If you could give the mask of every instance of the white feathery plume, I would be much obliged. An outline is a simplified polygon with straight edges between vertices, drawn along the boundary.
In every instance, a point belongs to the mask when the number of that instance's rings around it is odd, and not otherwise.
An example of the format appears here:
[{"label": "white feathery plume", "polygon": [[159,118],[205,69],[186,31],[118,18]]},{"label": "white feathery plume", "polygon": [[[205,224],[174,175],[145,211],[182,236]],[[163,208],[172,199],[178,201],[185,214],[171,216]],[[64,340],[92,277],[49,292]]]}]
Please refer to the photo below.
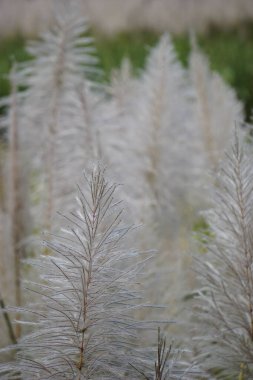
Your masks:
[{"label": "white feathery plume", "polygon": [[[196,366],[191,366],[181,358],[183,351],[170,348],[166,353],[166,341],[159,333],[158,342],[158,352],[156,364],[153,359],[154,350],[148,343],[147,338],[154,327],[154,322],[133,319],[133,312],[137,309],[150,306],[141,303],[140,282],[145,261],[150,259],[149,253],[143,261],[137,251],[129,248],[127,241],[132,227],[124,225],[122,204],[117,199],[117,185],[107,181],[104,169],[98,165],[88,174],[84,174],[85,186],[79,187],[78,211],[64,217],[66,226],[60,236],[51,235],[51,241],[46,243],[53,253],[29,261],[40,273],[40,280],[30,282],[30,289],[37,297],[36,303],[20,310],[26,316],[31,313],[34,317],[32,322],[21,321],[26,325],[30,324],[33,331],[19,340],[18,344],[8,348],[16,350],[16,362],[0,365],[1,378],[10,380],[19,379],[95,379],[154,379],[161,380],[174,379],[181,380],[197,379],[200,373]],[[143,330],[145,339],[143,342]]]},{"label": "white feathery plume", "polygon": [[[138,223],[144,223],[143,235],[140,241],[140,248],[155,247],[159,251],[147,282],[147,291],[152,300],[159,298],[162,303],[170,304],[170,312],[173,308],[171,301],[177,299],[182,296],[183,281],[186,277],[185,272],[185,266],[190,260],[185,260],[185,253],[188,247],[189,226],[192,220],[191,198],[195,190],[195,183],[198,173],[194,164],[197,160],[196,156],[198,152],[195,147],[197,130],[192,123],[192,116],[194,108],[194,96],[187,73],[182,67],[178,60],[172,43],[168,35],[164,35],[156,47],[151,49],[146,66],[142,73],[141,78],[134,81],[134,85],[130,87],[130,98],[127,92],[124,96],[125,102],[114,119],[105,126],[102,141],[106,141],[105,148],[106,160],[119,180],[125,184],[124,188],[125,192],[124,197],[131,208],[134,220]],[[163,265],[169,261],[171,265]]]},{"label": "white feathery plume", "polygon": [[205,254],[196,258],[196,265],[201,288],[198,293],[196,315],[196,330],[199,337],[196,344],[200,358],[207,369],[218,370],[217,378],[230,378],[251,379],[253,375],[253,278],[253,232],[252,228],[253,194],[253,184],[252,155],[246,153],[236,133],[233,145],[222,164],[218,179],[216,193],[213,204],[214,209],[209,214],[208,220],[210,232],[205,245]]},{"label": "white feathery plume", "polygon": [[[58,164],[63,159],[62,146],[65,141],[61,141],[62,133],[68,134],[74,122],[71,107],[73,103],[72,99],[80,86],[80,81],[86,80],[90,87],[89,76],[97,73],[96,64],[97,60],[93,54],[95,49],[91,46],[91,37],[83,36],[87,31],[87,26],[83,18],[78,15],[77,2],[57,2],[58,6],[55,16],[55,22],[52,30],[43,34],[40,40],[31,44],[28,51],[33,55],[34,60],[28,63],[19,74],[23,77],[23,84],[28,88],[24,108],[25,115],[23,119],[23,127],[30,153],[33,157],[33,176],[38,176],[35,181],[41,183],[40,195],[44,202],[40,202],[42,224],[50,229],[51,219],[56,207],[55,202],[56,197],[59,193],[59,185],[57,184]],[[68,179],[66,173],[66,184]],[[76,149],[73,145],[71,149]],[[35,214],[39,213],[37,209]]]},{"label": "white feathery plume", "polygon": [[[14,66],[10,75],[10,80],[12,88],[11,95],[3,100],[9,109],[5,116],[0,121],[2,126],[7,128],[8,136],[8,141],[7,150],[5,154],[6,159],[4,165],[5,166],[3,178],[3,189],[5,205],[5,216],[3,246],[1,260],[4,264],[3,283],[9,283],[9,290],[2,291],[6,303],[18,306],[22,306],[21,275],[21,261],[25,256],[27,251],[26,240],[31,232],[29,205],[29,182],[25,159],[22,132],[20,129],[20,117],[22,100],[23,94],[18,92],[18,76],[16,72],[16,67]],[[20,326],[16,325],[16,336],[19,337],[21,333]],[[14,297],[10,294],[13,292]],[[18,314],[15,318],[18,319]]]},{"label": "white feathery plume", "polygon": [[69,107],[68,117],[61,121],[62,128],[58,135],[56,143],[57,151],[57,158],[55,161],[55,166],[57,170],[57,181],[56,181],[53,195],[56,211],[65,208],[66,211],[73,211],[73,204],[72,200],[75,193],[75,186],[83,169],[89,162],[93,162],[101,158],[101,138],[99,132],[101,112],[101,105],[103,101],[103,94],[99,94],[93,91],[89,82],[81,78],[79,86],[73,93],[69,93],[68,107]]},{"label": "white feathery plume", "polygon": [[[109,153],[110,166],[114,166],[118,172],[124,173],[124,182],[126,186],[127,196],[132,197],[137,220],[146,224],[146,222],[156,226],[159,231],[166,230],[166,234],[171,233],[176,224],[173,218],[178,219],[178,211],[173,213],[172,209],[180,205],[182,210],[182,199],[187,198],[188,191],[184,191],[186,182],[190,186],[194,181],[191,174],[191,162],[187,153],[194,142],[194,131],[191,121],[191,106],[192,94],[186,74],[178,61],[172,44],[168,35],[164,35],[156,47],[151,50],[146,67],[140,79],[135,81],[135,86],[131,86],[131,99],[124,107],[124,113],[120,113],[114,124],[118,123],[119,127],[115,134],[110,132]],[[172,228],[169,232],[167,226],[169,214]],[[128,99],[128,94],[126,90],[125,98]],[[124,114],[128,115],[125,121]]]},{"label": "white feathery plume", "polygon": [[206,172],[217,168],[220,160],[221,160],[231,138],[235,125],[242,122],[243,118],[242,105],[237,98],[233,89],[229,87],[217,73],[211,71],[209,65],[207,58],[200,51],[196,44],[196,42],[193,38],[192,49],[189,64],[189,71],[195,92],[196,99],[195,120],[195,124],[198,131],[198,135],[200,155],[199,165],[202,166],[202,176]]}]

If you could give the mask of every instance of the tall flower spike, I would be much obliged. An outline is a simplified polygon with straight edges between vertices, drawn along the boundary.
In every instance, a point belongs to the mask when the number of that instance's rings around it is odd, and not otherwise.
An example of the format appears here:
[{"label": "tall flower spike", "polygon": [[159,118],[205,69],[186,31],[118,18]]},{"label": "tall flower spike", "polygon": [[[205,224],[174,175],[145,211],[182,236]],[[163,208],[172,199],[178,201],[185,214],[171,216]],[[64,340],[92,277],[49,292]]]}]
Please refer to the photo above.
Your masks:
[{"label": "tall flower spike", "polygon": [[195,39],[193,37],[192,46],[192,51],[190,56],[189,71],[194,89],[196,98],[195,119],[195,123],[198,133],[197,132],[201,160],[199,160],[199,165],[204,164],[203,171],[216,169],[232,136],[235,123],[241,122],[243,118],[242,105],[236,97],[236,95],[232,88],[229,87],[218,74],[211,71],[207,59],[197,46]]},{"label": "tall flower spike", "polygon": [[[18,76],[16,72],[16,67],[14,64],[10,76],[10,81],[12,89],[11,94],[3,100],[3,104],[8,107],[8,111],[5,116],[0,118],[0,125],[7,129],[8,143],[3,162],[4,169],[3,174],[2,189],[5,207],[4,223],[3,228],[2,244],[0,258],[3,268],[0,284],[5,302],[17,306],[22,306],[21,275],[21,259],[25,256],[27,249],[25,242],[31,231],[28,195],[29,182],[25,159],[24,158],[24,147],[22,143],[23,139],[20,129],[20,119],[22,96],[18,91]],[[16,325],[16,332],[17,337],[21,336],[20,326]],[[2,337],[1,341],[4,341],[4,337]],[[19,319],[17,314],[16,319]]]},{"label": "tall flower spike", "polygon": [[91,45],[92,39],[87,36],[87,24],[78,12],[77,1],[56,1],[57,6],[55,14],[55,22],[52,30],[43,34],[40,40],[30,44],[28,51],[34,58],[19,73],[23,80],[23,85],[27,86],[26,98],[24,106],[23,128],[27,141],[27,145],[33,158],[32,163],[35,175],[41,177],[35,181],[41,184],[41,188],[37,185],[39,195],[42,199],[41,209],[34,212],[35,215],[42,214],[39,219],[44,221],[43,226],[51,229],[52,217],[56,209],[56,201],[64,190],[64,186],[60,189],[58,178],[61,169],[61,163],[67,152],[62,153],[62,146],[66,140],[62,140],[62,134],[70,134],[75,125],[72,108],[75,97],[81,81],[85,79],[88,87],[92,86],[89,81],[91,75],[97,74],[96,64],[97,60],[94,54],[94,49]]},{"label": "tall flower spike", "polygon": [[217,193],[214,199],[214,210],[209,216],[208,222],[210,226],[210,237],[206,247],[207,252],[197,258],[196,263],[202,288],[197,299],[196,317],[198,322],[196,329],[198,333],[202,334],[197,341],[197,347],[201,355],[201,361],[206,355],[204,363],[208,369],[218,369],[220,374],[217,378],[251,379],[253,375],[253,252],[253,183],[252,156],[247,156],[242,148],[237,134],[232,148],[224,161],[218,178]]},{"label": "tall flower spike", "polygon": [[[68,103],[69,113],[67,120],[63,121],[65,127],[58,133],[57,146],[57,154],[58,158],[56,164],[56,176],[53,196],[54,198],[55,209],[59,210],[63,209],[67,212],[73,211],[73,197],[75,193],[75,185],[78,181],[80,174],[87,162],[93,162],[100,159],[102,149],[101,148],[99,130],[101,113],[99,112],[104,95],[93,93],[88,82],[80,77],[80,83],[76,91],[70,94]],[[67,180],[71,177],[71,181]]]},{"label": "tall flower spike", "polygon": [[134,379],[136,374],[130,363],[141,368],[143,357],[137,343],[137,334],[139,329],[144,327],[144,324],[133,320],[131,316],[134,310],[139,307],[140,297],[138,293],[137,276],[144,263],[138,261],[138,252],[122,248],[122,243],[131,228],[124,226],[121,220],[123,210],[119,208],[120,203],[116,199],[116,185],[108,183],[103,169],[96,167],[89,176],[85,176],[86,186],[80,189],[78,211],[65,219],[68,225],[64,236],[52,238],[48,246],[53,251],[51,256],[44,256],[32,262],[42,270],[41,281],[33,286],[33,291],[42,298],[31,310],[38,319],[32,324],[35,328],[34,332],[22,338],[17,347],[17,364],[6,366],[1,370],[13,371],[13,377],[16,370],[23,379],[109,379]]},{"label": "tall flower spike", "polygon": [[122,176],[122,172],[128,174],[123,178],[127,191],[127,195],[135,210],[136,220],[143,222],[145,226],[151,225],[151,229],[171,241],[178,231],[180,215],[184,209],[182,199],[187,203],[189,190],[194,182],[191,163],[194,155],[194,129],[191,122],[192,106],[192,93],[186,73],[178,60],[172,43],[168,35],[164,35],[159,42],[150,52],[146,66],[139,80],[135,81],[134,91],[136,102],[127,101],[127,118],[122,126],[122,114],[119,115],[118,127],[112,139],[113,142],[108,144],[110,150],[107,154],[111,167]]},{"label": "tall flower spike", "polygon": [[[117,127],[112,131],[105,126],[103,140],[109,142],[105,147],[107,162],[125,185],[126,199],[132,207],[136,222],[144,224],[143,235],[140,244],[141,248],[154,247],[159,250],[155,262],[150,269],[151,274],[147,281],[147,293],[154,303],[158,298],[164,304],[170,305],[170,312],[175,307],[175,299],[180,298],[184,292],[182,284],[187,277],[185,271],[189,261],[184,253],[187,249],[189,226],[192,220],[191,205],[191,197],[195,183],[195,165],[197,153],[195,148],[196,134],[196,129],[192,123],[193,105],[193,92],[190,86],[189,77],[177,58],[172,41],[168,35],[164,35],[156,46],[150,50],[146,66],[140,78],[135,80],[132,89],[134,96],[134,102],[126,98],[120,113],[113,125]],[[164,262],[170,262],[169,266],[165,267]]]}]

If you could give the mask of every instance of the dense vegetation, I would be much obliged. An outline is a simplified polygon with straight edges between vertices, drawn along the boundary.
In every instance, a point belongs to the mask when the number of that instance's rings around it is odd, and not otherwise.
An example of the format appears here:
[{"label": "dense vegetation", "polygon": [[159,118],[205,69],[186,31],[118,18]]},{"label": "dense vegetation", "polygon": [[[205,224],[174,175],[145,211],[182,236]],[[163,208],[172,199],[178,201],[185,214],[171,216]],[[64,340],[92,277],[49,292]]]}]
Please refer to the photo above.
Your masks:
[{"label": "dense vegetation", "polygon": [[[240,127],[250,118],[253,98],[250,83],[253,73],[250,63],[252,28],[221,32],[214,30],[207,35],[174,37],[141,32],[106,38],[94,32],[95,43],[77,9],[67,3],[56,12],[53,28],[25,48],[23,38],[14,37],[2,42],[2,71],[10,76],[2,79],[1,125],[6,133],[6,142],[1,150],[0,249],[0,325],[1,329],[0,354],[0,376],[7,380],[62,379],[201,380],[251,380],[253,373],[253,239],[252,231],[253,185],[252,145],[248,129]],[[166,343],[161,328],[175,338],[181,348]],[[39,244],[43,231],[47,233],[46,243]],[[22,283],[27,283],[31,293],[27,295]],[[158,340],[153,339],[158,327]]]},{"label": "dense vegetation", "polygon": [[[201,47],[208,57],[212,68],[222,75],[225,81],[231,85],[235,90],[240,100],[244,103],[247,117],[249,121],[253,104],[253,67],[251,63],[253,59],[253,24],[245,24],[226,31],[222,30],[214,29],[203,35],[199,35],[198,40]],[[112,69],[119,67],[124,57],[128,57],[132,62],[136,75],[143,66],[150,47],[154,46],[159,39],[159,35],[149,31],[144,32],[136,31],[132,33],[126,32],[112,37],[104,36],[94,31],[95,41],[99,63],[104,74],[103,80],[108,81],[110,77]],[[25,37],[17,36],[0,39],[0,96],[7,95],[10,90],[10,86],[7,76],[11,66],[14,61],[21,62],[30,58],[25,49]],[[184,65],[188,65],[188,60],[190,48],[189,36],[185,35],[183,36],[175,36],[173,39],[178,56]]]}]

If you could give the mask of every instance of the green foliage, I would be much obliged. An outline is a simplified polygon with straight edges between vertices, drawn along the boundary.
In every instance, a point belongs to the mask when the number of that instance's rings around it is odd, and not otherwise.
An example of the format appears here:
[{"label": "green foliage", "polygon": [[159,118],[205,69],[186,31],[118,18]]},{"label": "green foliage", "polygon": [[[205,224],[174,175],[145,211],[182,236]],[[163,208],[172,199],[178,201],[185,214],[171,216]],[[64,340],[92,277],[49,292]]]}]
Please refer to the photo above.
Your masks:
[{"label": "green foliage", "polygon": [[188,58],[191,50],[190,43],[188,36],[184,35],[180,36],[176,36],[173,40],[178,57],[184,66],[187,66],[188,64]]},{"label": "green foliage", "polygon": [[[105,80],[109,79],[112,68],[120,67],[123,58],[125,57],[129,58],[132,63],[135,73],[138,73],[139,69],[143,68],[148,54],[151,47],[154,47],[158,42],[160,35],[147,31],[141,31],[132,33],[127,32],[119,34],[110,38],[105,38],[103,35],[95,33],[95,44],[98,54],[101,66],[105,74]],[[178,57],[185,66],[190,52],[190,45],[188,37],[184,35],[185,36],[178,36],[173,39]]]},{"label": "green foliage", "polygon": [[214,234],[213,233],[210,229],[210,227],[206,219],[202,216],[200,216],[195,222],[193,226],[193,236],[195,239],[199,244],[198,245],[200,253],[206,253],[207,251],[206,247],[205,246],[206,244],[210,238],[214,238]]},{"label": "green foliage", "polygon": [[253,58],[253,25],[251,24],[239,29],[235,29],[231,31],[223,31],[213,30],[209,35],[200,37],[199,40],[200,45],[208,56],[212,68],[221,74],[222,77],[233,87],[234,87],[240,100],[242,100],[245,106],[246,115],[248,120],[250,119],[251,113],[253,106],[253,68],[252,64]]},{"label": "green foliage", "polygon": [[[197,36],[198,42],[201,48],[208,58],[212,69],[219,73],[227,83],[231,85],[236,91],[238,97],[244,104],[247,121],[250,121],[253,104],[253,68],[252,64],[253,58],[253,24],[248,24],[232,30],[222,30],[214,29],[210,31],[208,35]],[[183,64],[187,65],[190,51],[190,45],[188,35],[178,36],[174,38],[175,47],[179,57]]]},{"label": "green foliage", "polygon": [[129,58],[132,63],[135,73],[144,66],[145,60],[149,50],[149,47],[154,46],[158,42],[159,36],[151,32],[138,32],[136,33],[121,33],[117,35],[110,38],[106,38],[100,34],[95,34],[95,44],[100,62],[102,68],[105,74],[105,78],[107,81],[110,77],[111,69],[119,67],[123,58],[125,57]]},{"label": "green foliage", "polygon": [[21,36],[17,35],[0,41],[0,97],[8,95],[10,92],[10,84],[7,76],[12,66],[13,62],[21,62],[25,61],[29,59],[29,55],[25,49],[25,39]]}]

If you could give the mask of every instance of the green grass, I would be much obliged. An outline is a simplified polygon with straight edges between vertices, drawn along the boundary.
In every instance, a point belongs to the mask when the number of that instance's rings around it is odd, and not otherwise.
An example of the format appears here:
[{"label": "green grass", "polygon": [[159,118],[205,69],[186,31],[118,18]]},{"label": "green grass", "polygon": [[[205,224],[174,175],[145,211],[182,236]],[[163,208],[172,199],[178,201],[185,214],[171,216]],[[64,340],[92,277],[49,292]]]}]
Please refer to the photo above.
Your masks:
[{"label": "green grass", "polygon": [[251,111],[253,108],[253,30],[253,24],[242,27],[243,28],[227,32],[214,31],[208,35],[199,39],[200,45],[210,59],[211,67],[222,75],[222,76],[236,91],[238,96],[244,103],[248,121],[251,115]]},{"label": "green grass", "polygon": [[[209,58],[210,62],[212,68],[221,74],[226,81],[235,88],[238,96],[244,103],[248,121],[249,120],[253,106],[253,23],[234,30],[226,31],[213,30],[207,35],[198,37],[200,45]],[[110,73],[113,68],[119,67],[121,62],[124,57],[129,57],[133,65],[134,71],[136,75],[143,66],[150,47],[154,46],[158,41],[159,35],[149,32],[122,33],[111,38],[104,38],[106,37],[94,33],[95,37],[95,43],[97,50],[101,68],[104,73],[103,81],[108,81],[110,77]],[[8,94],[10,89],[7,77],[12,61],[24,61],[30,57],[25,50],[25,42],[23,37],[15,36],[6,40],[0,40],[0,97]],[[189,39],[187,35],[173,38],[178,55],[185,66],[187,64],[190,48]]]},{"label": "green grass", "polygon": [[97,49],[98,55],[100,61],[101,67],[104,73],[104,79],[108,82],[112,68],[118,68],[120,65],[123,58],[128,57],[132,63],[135,74],[137,74],[139,69],[143,67],[150,47],[155,45],[159,38],[159,36],[149,32],[140,32],[134,34],[126,33],[122,33],[110,39],[106,39],[100,35],[95,35],[95,44]]},{"label": "green grass", "polygon": [[10,38],[0,41],[0,97],[8,95],[10,91],[10,86],[8,78],[8,74],[13,63],[16,62],[22,62],[29,59],[29,55],[25,49],[25,41],[23,37],[19,36],[15,36]]},{"label": "green grass", "polygon": [[[161,35],[150,32],[140,32],[136,33],[121,33],[110,39],[106,39],[102,36],[98,34],[95,34],[95,42],[101,67],[104,72],[104,77],[107,82],[110,77],[111,68],[118,68],[120,65],[123,58],[125,57],[129,58],[132,63],[135,74],[138,74],[139,70],[143,68],[148,54],[151,47],[155,46]],[[188,57],[190,50],[190,46],[189,39],[185,36],[173,38],[178,56],[184,65],[187,65]]]}]

